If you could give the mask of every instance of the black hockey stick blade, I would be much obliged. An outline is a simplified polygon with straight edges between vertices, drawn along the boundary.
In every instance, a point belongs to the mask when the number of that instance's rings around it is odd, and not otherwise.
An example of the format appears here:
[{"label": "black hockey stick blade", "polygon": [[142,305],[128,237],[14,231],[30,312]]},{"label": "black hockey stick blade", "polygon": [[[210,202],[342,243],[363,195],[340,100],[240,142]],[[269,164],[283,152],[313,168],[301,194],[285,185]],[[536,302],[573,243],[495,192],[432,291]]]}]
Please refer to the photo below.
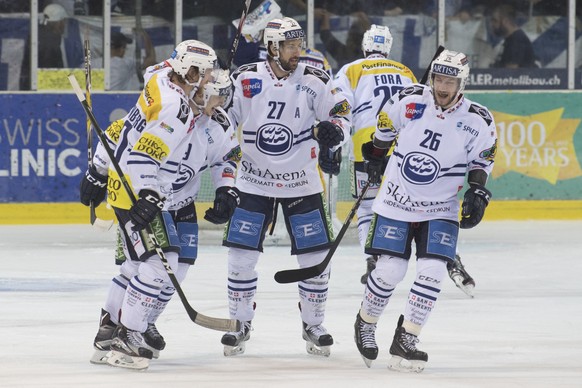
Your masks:
[{"label": "black hockey stick blade", "polygon": [[249,11],[251,0],[245,0],[245,6],[243,9],[237,30],[233,39],[230,51],[227,58],[226,65],[226,69],[230,69],[237,49],[242,31],[243,26]]},{"label": "black hockey stick blade", "polygon": [[424,74],[419,83],[423,85],[427,84],[429,74],[432,63],[440,54],[444,51],[445,47],[441,45],[439,45],[435,53]]},{"label": "black hockey stick blade", "polygon": [[364,187],[363,186],[362,192],[353,206],[335,240],[323,261],[313,266],[303,268],[280,271],[276,273],[274,277],[277,282],[283,284],[296,282],[308,279],[320,275],[325,270],[344,236],[364,197],[369,187],[370,183],[368,181]]},{"label": "black hockey stick blade", "polygon": [[[240,331],[240,323],[238,320],[209,317],[199,313],[191,307],[182,288],[165,256],[160,244],[150,225],[145,228],[147,233],[153,245],[156,252],[165,268],[173,286],[179,294],[180,299],[190,318],[194,323],[207,328],[220,331]],[[108,144],[105,134],[99,125],[91,109],[86,100],[74,74],[70,74],[68,78],[79,101],[83,107],[92,124],[93,128],[96,133],[120,179],[132,203],[135,203],[137,200],[130,186],[113,153],[113,151]]]}]

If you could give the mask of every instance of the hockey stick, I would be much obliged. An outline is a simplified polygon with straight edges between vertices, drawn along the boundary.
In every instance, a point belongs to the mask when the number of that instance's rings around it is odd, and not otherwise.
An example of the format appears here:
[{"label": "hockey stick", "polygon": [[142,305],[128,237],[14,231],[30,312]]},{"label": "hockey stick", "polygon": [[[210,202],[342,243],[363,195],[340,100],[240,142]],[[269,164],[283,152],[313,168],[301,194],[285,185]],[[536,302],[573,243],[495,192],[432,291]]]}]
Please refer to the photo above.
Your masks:
[{"label": "hockey stick", "polygon": [[[153,231],[150,225],[145,228],[148,236],[152,243],[157,254],[160,258],[174,287],[178,293],[181,300],[191,320],[198,325],[211,329],[221,331],[240,331],[240,322],[233,319],[226,319],[209,317],[199,313],[190,306],[182,289],[172,269],[167,260],[158,240]],[[100,141],[105,149],[132,203],[135,204],[137,200],[135,195],[107,142],[105,134],[99,125],[92,111],[83,95],[82,91],[74,75],[70,74],[68,77],[78,99],[90,120]]]},{"label": "hockey stick", "polygon": [[226,69],[230,69],[235,54],[238,47],[239,42],[243,26],[249,11],[251,0],[245,0],[245,8],[243,9],[237,30],[233,39],[232,45],[226,62]]},{"label": "hockey stick", "polygon": [[139,40],[143,30],[142,23],[142,0],[136,0],[135,7],[135,16],[136,20],[135,35],[135,68],[138,79],[141,87],[143,87],[144,81],[144,77],[142,72],[141,49],[139,44]]},{"label": "hockey stick", "polygon": [[[84,60],[85,82],[85,96],[90,109],[92,105],[91,96],[92,81],[91,80],[91,58],[90,43],[87,38],[84,42]],[[90,201],[90,224],[103,231],[109,230],[112,226],[114,222],[113,220],[107,220],[99,219],[96,214],[96,207],[93,201]],[[93,150],[91,126],[91,122],[88,115],[87,117],[87,147],[88,167],[93,169]]]},{"label": "hockey stick", "polygon": [[274,278],[279,283],[290,283],[305,280],[320,275],[326,268],[344,236],[370,185],[369,180],[362,189],[362,191],[350,211],[339,233],[323,261],[311,267],[280,271],[275,274]]},{"label": "hockey stick", "polygon": [[441,45],[439,45],[437,49],[424,74],[420,81],[420,84],[425,85],[426,85],[430,71],[431,66],[433,61],[443,52],[445,48]]}]

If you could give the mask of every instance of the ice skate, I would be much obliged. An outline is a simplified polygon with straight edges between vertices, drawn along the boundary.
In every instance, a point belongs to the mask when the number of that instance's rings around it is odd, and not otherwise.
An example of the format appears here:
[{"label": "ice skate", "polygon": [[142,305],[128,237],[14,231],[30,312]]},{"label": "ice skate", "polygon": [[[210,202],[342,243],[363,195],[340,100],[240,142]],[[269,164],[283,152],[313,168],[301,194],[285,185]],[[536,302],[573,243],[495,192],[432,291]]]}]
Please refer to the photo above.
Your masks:
[{"label": "ice skate", "polygon": [[459,255],[455,255],[455,260],[447,263],[447,267],[448,271],[450,277],[456,285],[459,288],[467,295],[473,299],[474,295],[475,281],[466,271]]},{"label": "ice skate", "polygon": [[303,327],[302,336],[306,343],[306,349],[309,354],[322,356],[329,357],[330,353],[330,346],[333,345],[333,338],[321,324],[317,325],[312,325],[310,326],[303,322]]},{"label": "ice skate", "polygon": [[241,330],[237,332],[228,332],[223,335],[221,342],[224,346],[224,356],[234,356],[242,354],[245,352],[246,342],[250,337],[251,325],[251,321],[247,321],[245,322],[241,322]]},{"label": "ice skate", "polygon": [[376,323],[368,323],[363,320],[358,312],[354,326],[355,330],[354,338],[358,349],[367,367],[370,368],[373,360],[377,359],[378,353],[378,347],[375,338]]},{"label": "ice skate", "polygon": [[111,351],[108,355],[107,362],[110,365],[124,368],[142,370],[147,369],[149,365],[149,361],[153,358],[153,352],[147,346],[142,333],[119,326],[116,331],[115,336],[111,345]]},{"label": "ice skate", "polygon": [[95,351],[90,360],[91,363],[96,364],[107,364],[107,355],[110,351],[110,347],[113,339],[115,330],[118,327],[111,321],[109,312],[102,309],[100,319],[100,325],[93,344]]},{"label": "ice skate", "polygon": [[367,267],[366,272],[364,275],[362,275],[360,280],[362,284],[366,284],[370,273],[375,269],[378,258],[378,256],[376,255],[371,255],[373,256],[369,256],[366,260]]},{"label": "ice skate", "polygon": [[164,349],[166,345],[166,343],[163,337],[159,332],[156,327],[154,323],[148,323],[147,328],[143,335],[145,341],[146,347],[152,351],[153,356],[154,360],[159,358],[160,351]]},{"label": "ice skate", "polygon": [[428,358],[427,353],[421,351],[416,348],[416,345],[419,341],[417,336],[406,332],[402,325],[404,318],[401,314],[389,352],[392,356],[388,364],[388,368],[394,370],[402,372],[415,372],[419,373],[423,371]]}]

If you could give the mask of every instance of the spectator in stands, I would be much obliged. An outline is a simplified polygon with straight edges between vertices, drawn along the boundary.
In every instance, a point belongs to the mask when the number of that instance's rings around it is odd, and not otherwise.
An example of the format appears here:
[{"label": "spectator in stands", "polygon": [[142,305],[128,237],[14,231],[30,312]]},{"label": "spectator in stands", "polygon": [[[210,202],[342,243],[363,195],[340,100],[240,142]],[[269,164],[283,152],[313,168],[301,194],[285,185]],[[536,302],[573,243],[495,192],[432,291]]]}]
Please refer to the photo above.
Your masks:
[{"label": "spectator in stands", "polygon": [[[38,68],[64,68],[66,64],[65,56],[62,50],[62,40],[65,32],[66,20],[68,16],[64,8],[58,4],[49,4],[44,9],[40,15],[40,23],[38,33]],[[27,39],[25,46],[24,55],[21,69],[20,90],[30,90],[30,39]]]},{"label": "spectator in stands", "polygon": [[337,63],[338,68],[361,57],[361,43],[364,33],[371,26],[367,16],[357,16],[350,27],[345,44],[338,40],[331,31],[330,19],[331,13],[323,9],[320,15],[320,37],[328,54],[332,56]]},{"label": "spectator in stands", "polygon": [[30,12],[30,4],[28,1],[16,0],[0,0],[0,13],[13,13],[26,12]]},{"label": "spectator in stands", "polygon": [[508,68],[528,68],[537,67],[536,63],[536,59],[531,41],[522,29],[516,24],[516,13],[514,7],[510,5],[505,4],[497,7],[493,10],[490,19],[490,24],[493,34],[504,38],[503,47],[503,51],[493,65],[493,67]]},{"label": "spectator in stands", "polygon": [[140,77],[138,77],[138,71],[141,75],[146,68],[156,63],[155,52],[149,36],[146,31],[142,29],[142,36],[146,54],[142,61],[138,70],[136,60],[134,55],[126,55],[126,45],[132,43],[132,39],[120,32],[112,32],[111,37],[110,87],[110,90],[140,90]]}]

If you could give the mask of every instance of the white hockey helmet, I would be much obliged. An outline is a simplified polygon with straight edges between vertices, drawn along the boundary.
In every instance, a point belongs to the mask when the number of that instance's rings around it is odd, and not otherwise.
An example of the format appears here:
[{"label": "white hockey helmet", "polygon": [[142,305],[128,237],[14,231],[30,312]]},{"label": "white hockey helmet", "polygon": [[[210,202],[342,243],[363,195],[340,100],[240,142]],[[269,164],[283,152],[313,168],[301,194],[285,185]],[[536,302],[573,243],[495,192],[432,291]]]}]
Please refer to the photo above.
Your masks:
[{"label": "white hockey helmet", "polygon": [[265,47],[268,49],[269,43],[273,43],[274,50],[277,51],[277,56],[278,58],[279,43],[283,41],[301,39],[303,44],[304,44],[305,33],[298,22],[294,19],[289,17],[285,17],[281,19],[277,18],[270,21],[265,28],[263,39]]},{"label": "white hockey helmet", "polygon": [[382,54],[386,57],[388,57],[390,53],[393,42],[393,38],[388,27],[380,25],[372,24],[370,28],[364,33],[361,45],[362,50],[365,56],[372,52],[378,52]]},{"label": "white hockey helmet", "polygon": [[66,10],[59,4],[49,4],[43,9],[42,14],[41,24],[45,25],[49,22],[58,22],[68,17]]},{"label": "white hockey helmet", "polygon": [[232,95],[232,82],[230,78],[229,70],[221,69],[216,69],[211,72],[209,81],[203,86],[203,94],[204,108],[208,103],[212,96],[224,97],[224,102],[221,106],[224,108],[229,105]]},{"label": "white hockey helmet", "polygon": [[432,62],[429,76],[430,84],[432,88],[434,75],[441,75],[456,78],[460,80],[457,96],[462,93],[467,83],[469,76],[469,70],[468,59],[466,55],[459,52],[449,50],[445,50]]},{"label": "white hockey helmet", "polygon": [[185,79],[188,72],[191,66],[197,67],[200,73],[200,80],[204,77],[206,70],[210,69],[210,70],[218,68],[217,56],[213,48],[202,42],[197,40],[187,40],[178,44],[167,61],[175,72],[180,75]]}]

